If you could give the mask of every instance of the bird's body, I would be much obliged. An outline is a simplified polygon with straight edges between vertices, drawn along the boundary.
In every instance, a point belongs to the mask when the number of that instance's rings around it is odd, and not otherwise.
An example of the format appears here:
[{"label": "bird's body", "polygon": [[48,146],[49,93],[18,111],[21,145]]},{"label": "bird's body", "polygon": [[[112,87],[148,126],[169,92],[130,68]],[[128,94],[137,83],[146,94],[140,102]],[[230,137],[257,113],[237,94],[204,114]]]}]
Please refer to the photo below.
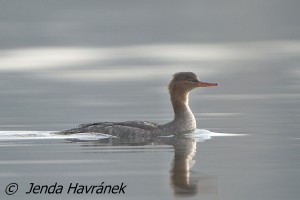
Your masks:
[{"label": "bird's body", "polygon": [[140,137],[145,139],[146,138],[150,139],[154,137],[173,134],[178,133],[190,132],[196,129],[196,121],[194,116],[189,106],[188,102],[189,92],[193,89],[199,87],[204,87],[217,86],[217,83],[208,83],[199,81],[197,77],[194,73],[190,72],[179,72],[174,75],[169,85],[169,89],[170,97],[173,107],[174,113],[174,120],[166,124],[159,124],[151,122],[141,121],[110,122],[105,122],[82,124],[77,127],[70,129],[58,132],[55,134],[65,134],[84,133],[89,132],[106,134],[122,138],[132,139],[134,138],[136,139]]}]

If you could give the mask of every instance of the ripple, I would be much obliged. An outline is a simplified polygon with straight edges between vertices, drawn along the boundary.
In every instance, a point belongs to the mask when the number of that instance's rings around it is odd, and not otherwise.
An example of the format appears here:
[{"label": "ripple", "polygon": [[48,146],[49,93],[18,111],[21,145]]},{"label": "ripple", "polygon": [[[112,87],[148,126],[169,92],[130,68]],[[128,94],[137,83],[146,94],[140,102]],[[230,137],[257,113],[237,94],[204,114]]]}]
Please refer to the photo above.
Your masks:
[{"label": "ripple", "polygon": [[52,135],[53,131],[0,131],[0,140],[24,140],[43,139],[69,139],[88,140],[98,140],[110,137],[110,136],[104,134],[88,133],[81,133],[69,135],[59,135],[53,134]]},{"label": "ripple", "polygon": [[[26,140],[43,139],[47,140],[48,139],[74,139],[78,141],[93,141],[110,138],[114,137],[109,135],[98,133],[80,133],[68,135],[61,135],[53,134],[53,131],[0,131],[0,141],[3,140]],[[212,137],[218,137],[239,136],[244,136],[248,134],[228,133],[222,133],[214,132],[204,129],[196,129],[194,133],[186,134],[186,137],[195,139],[197,142],[201,142],[207,140],[212,139]],[[165,137],[172,137],[175,135],[170,135],[168,136],[162,136]]]}]

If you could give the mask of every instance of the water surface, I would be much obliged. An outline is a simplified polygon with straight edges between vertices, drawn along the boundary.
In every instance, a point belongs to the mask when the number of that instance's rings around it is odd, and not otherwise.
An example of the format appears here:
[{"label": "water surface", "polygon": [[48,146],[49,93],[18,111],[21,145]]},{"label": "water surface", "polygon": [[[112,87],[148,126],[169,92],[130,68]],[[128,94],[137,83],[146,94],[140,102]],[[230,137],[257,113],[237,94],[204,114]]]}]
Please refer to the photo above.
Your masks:
[{"label": "water surface", "polygon": [[[225,1],[219,2],[187,1],[183,2],[155,1],[86,1],[19,1],[12,0],[1,2],[0,11],[0,188],[0,199],[206,199],[229,199],[298,200],[300,195],[300,122],[300,56],[299,1]],[[199,89],[191,92],[190,105],[196,117],[198,130],[196,134],[181,138],[161,138],[157,141],[138,143],[118,142],[103,135],[83,134],[64,137],[52,135],[48,132],[66,129],[82,123],[107,121],[142,120],[166,123],[174,118],[167,91],[167,85],[173,74],[180,71],[194,71],[202,81],[220,82],[219,87]],[[114,185],[126,184],[126,194],[108,194],[104,195],[88,194],[26,194],[31,183],[46,185],[58,184],[67,187],[71,182],[86,185],[103,183]],[[5,194],[5,188],[11,183],[18,183],[20,189],[10,197]]]}]

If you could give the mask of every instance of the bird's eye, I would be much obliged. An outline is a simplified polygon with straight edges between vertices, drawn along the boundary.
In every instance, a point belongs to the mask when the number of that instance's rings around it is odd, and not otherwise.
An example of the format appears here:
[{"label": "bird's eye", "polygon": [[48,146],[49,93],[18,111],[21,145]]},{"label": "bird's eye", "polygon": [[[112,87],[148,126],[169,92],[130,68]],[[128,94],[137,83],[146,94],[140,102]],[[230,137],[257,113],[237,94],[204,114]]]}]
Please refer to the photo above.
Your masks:
[{"label": "bird's eye", "polygon": [[191,82],[193,83],[194,82],[196,82],[196,81],[192,79],[189,79],[186,81]]}]

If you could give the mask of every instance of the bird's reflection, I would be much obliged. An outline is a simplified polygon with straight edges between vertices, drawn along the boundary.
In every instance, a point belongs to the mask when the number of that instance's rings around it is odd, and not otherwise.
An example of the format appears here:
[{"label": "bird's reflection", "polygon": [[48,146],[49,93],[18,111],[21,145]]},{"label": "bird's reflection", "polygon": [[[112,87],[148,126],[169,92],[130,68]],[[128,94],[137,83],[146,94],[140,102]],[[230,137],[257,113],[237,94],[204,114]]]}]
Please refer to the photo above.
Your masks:
[{"label": "bird's reflection", "polygon": [[196,154],[197,148],[197,143],[195,139],[191,138],[185,138],[181,137],[179,138],[174,138],[174,142],[173,144],[175,152],[174,155],[174,159],[172,164],[171,175],[171,181],[174,191],[175,195],[194,195],[198,193],[204,193],[206,194],[217,193],[218,189],[218,182],[217,177],[213,176],[202,175],[202,174],[195,172],[190,171],[197,160],[192,160]]},{"label": "bird's reflection", "polygon": [[[170,145],[174,147],[174,158],[171,164],[170,177],[170,181],[175,195],[188,196],[195,195],[199,193],[206,194],[214,194],[218,192],[218,179],[216,176],[212,176],[204,175],[198,172],[192,171],[191,170],[196,161],[194,157],[197,151],[197,142],[194,138],[182,136],[176,136],[171,137],[161,137],[153,138],[153,140],[144,140],[140,138],[138,140],[134,139],[108,138],[103,139],[87,143],[81,140],[83,146],[87,147],[96,146],[137,146],[153,144],[156,145]],[[79,141],[72,139],[68,139],[75,143]]]},{"label": "bird's reflection", "polygon": [[193,181],[191,175],[190,170],[194,164],[196,162],[192,159],[195,155],[196,151],[196,143],[194,139],[185,138],[175,139],[173,146],[175,151],[174,158],[172,165],[171,176],[171,182],[174,189],[175,194],[196,194],[197,192],[197,182]]}]

